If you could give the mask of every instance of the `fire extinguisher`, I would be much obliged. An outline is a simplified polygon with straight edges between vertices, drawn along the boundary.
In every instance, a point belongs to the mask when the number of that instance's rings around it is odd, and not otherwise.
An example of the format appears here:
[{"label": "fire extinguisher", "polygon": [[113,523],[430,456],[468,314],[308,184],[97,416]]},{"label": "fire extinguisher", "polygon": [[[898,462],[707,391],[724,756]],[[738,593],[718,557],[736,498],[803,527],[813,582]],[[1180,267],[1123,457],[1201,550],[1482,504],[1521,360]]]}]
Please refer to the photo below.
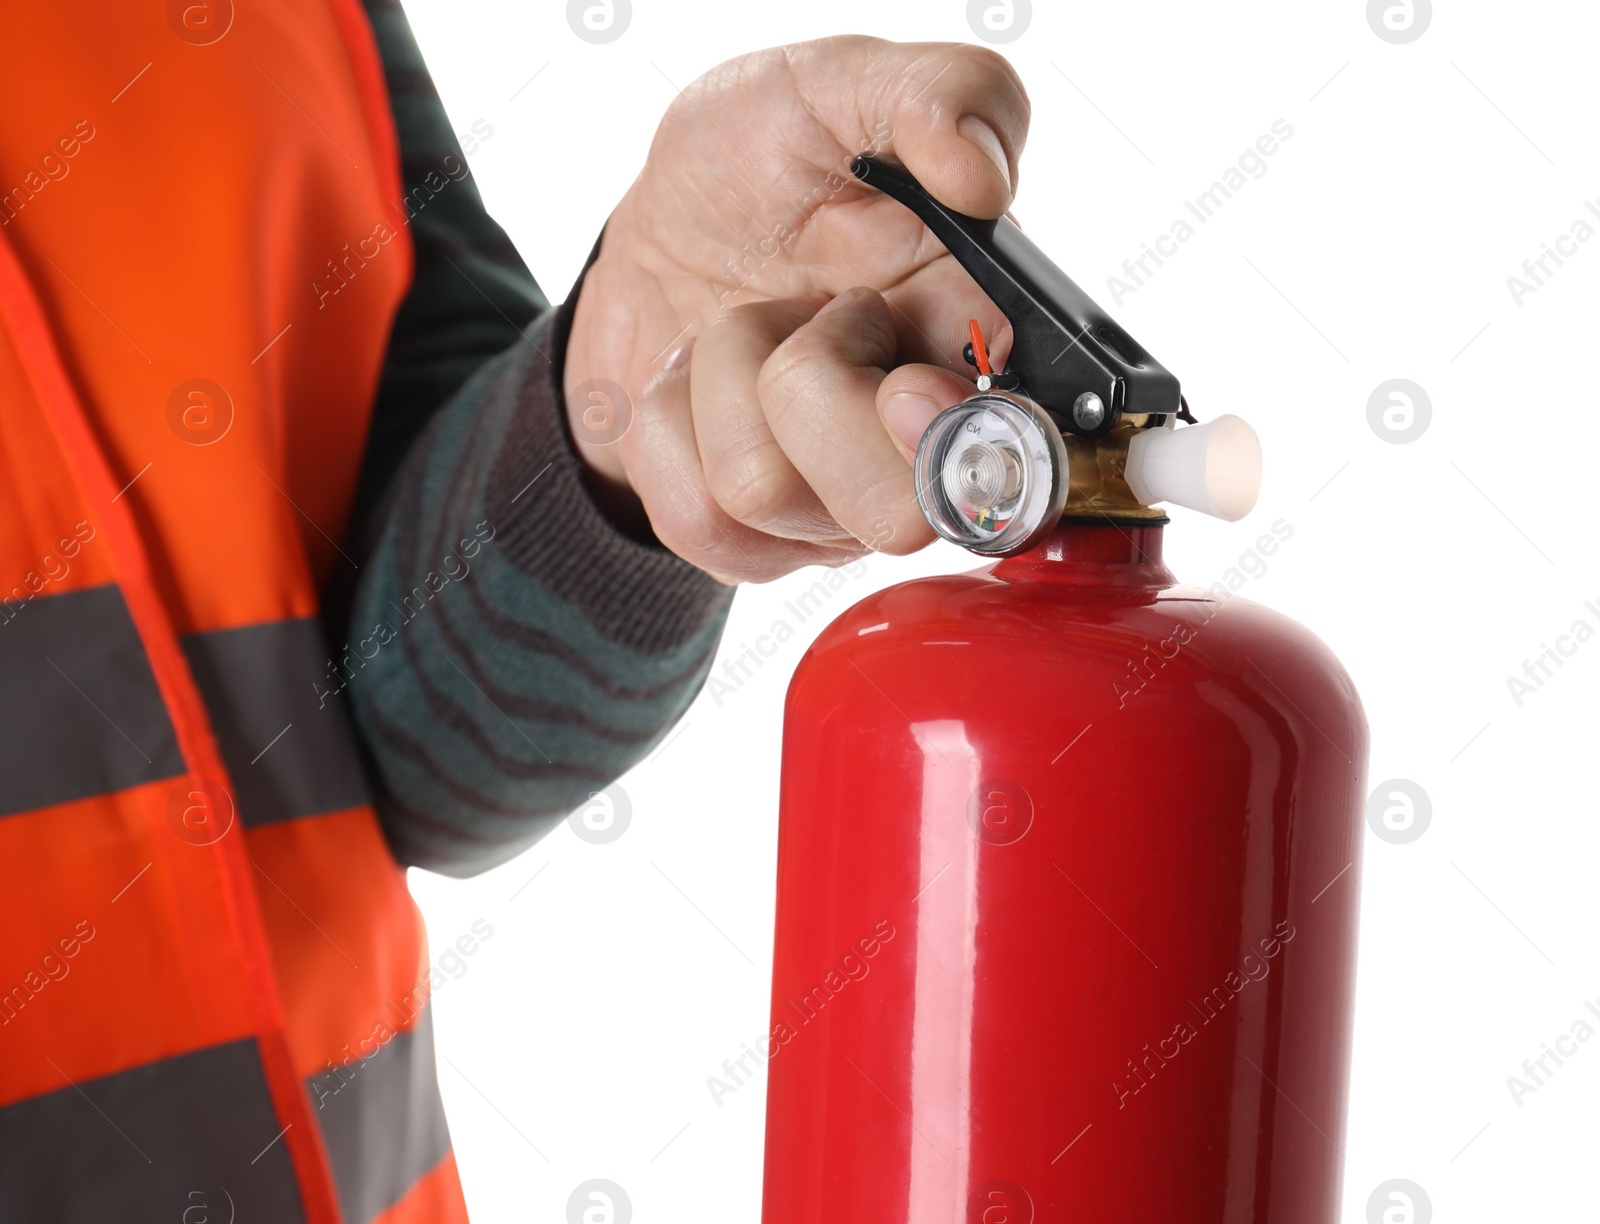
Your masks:
[{"label": "fire extinguisher", "polygon": [[1217,587],[1181,587],[1161,559],[1166,502],[1234,521],[1254,505],[1261,457],[1253,430],[1233,416],[1195,424],[1174,378],[1011,224],[953,214],[901,169],[861,157],[855,175],[914,210],[1001,309],[1016,336],[1007,369],[993,371],[974,323],[978,394],[934,419],[914,460],[918,502],[937,533],[995,562],[971,573],[910,581],[865,598],[823,631],[794,674],[785,709],[763,1224],[1099,1224],[1334,1224],[1340,1197],[1367,732],[1353,683],[1326,647],[1301,625]]}]

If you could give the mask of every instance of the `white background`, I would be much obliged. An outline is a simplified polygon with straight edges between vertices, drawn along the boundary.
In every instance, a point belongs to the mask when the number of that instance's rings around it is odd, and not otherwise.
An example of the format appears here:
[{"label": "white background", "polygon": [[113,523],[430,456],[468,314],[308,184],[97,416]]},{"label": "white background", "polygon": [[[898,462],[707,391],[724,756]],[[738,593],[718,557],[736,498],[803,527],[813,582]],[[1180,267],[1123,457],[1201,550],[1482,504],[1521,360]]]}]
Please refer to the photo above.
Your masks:
[{"label": "white background", "polygon": [[[1357,681],[1372,728],[1371,782],[1410,778],[1432,799],[1432,825],[1408,845],[1367,837],[1344,1220],[1364,1221],[1373,1187],[1400,1176],[1424,1187],[1437,1221],[1592,1220],[1600,1040],[1590,1042],[1519,1105],[1506,1082],[1600,999],[1595,947],[1595,689],[1600,641],[1586,643],[1519,708],[1506,681],[1581,618],[1600,629],[1600,574],[1586,500],[1599,434],[1592,374],[1600,241],[1590,242],[1519,306],[1505,283],[1600,198],[1593,77],[1600,9],[1592,5],[1449,3],[1408,46],[1379,40],[1360,3],[1040,3],[1027,32],[1006,47],[1031,92],[1035,113],[1016,212],[1033,237],[1109,309],[1106,281],[1280,118],[1294,127],[1260,179],[1250,181],[1115,315],[1181,379],[1201,418],[1234,410],[1259,428],[1268,463],[1260,508],[1235,526],[1176,511],[1168,562],[1188,582],[1212,583],[1279,517],[1294,535],[1243,593],[1303,621],[1329,642]],[[974,559],[942,545],[914,559],[876,559],[803,626],[782,607],[815,573],[740,593],[727,634],[731,653],[782,618],[800,633],[732,697],[700,699],[673,740],[623,780],[633,824],[616,843],[590,846],[563,827],[511,865],[466,883],[413,873],[436,953],[482,918],[495,932],[435,997],[443,1089],[470,1205],[478,1221],[562,1220],[571,1189],[594,1176],[625,1186],[636,1221],[755,1221],[759,1216],[764,1081],[714,1103],[705,1080],[766,1029],[781,701],[790,671],[822,623],[874,588],[921,574],[968,568]],[[974,40],[962,0],[814,0],[793,4],[637,0],[627,33],[607,46],[579,41],[558,2],[410,0],[411,17],[458,132],[482,118],[494,127],[472,162],[488,201],[553,299],[564,294],[609,209],[627,188],[674,88],[743,50],[849,31],[902,39]],[[1413,379],[1432,398],[1431,426],[1409,445],[1382,441],[1367,422],[1368,395],[1390,378]]]}]

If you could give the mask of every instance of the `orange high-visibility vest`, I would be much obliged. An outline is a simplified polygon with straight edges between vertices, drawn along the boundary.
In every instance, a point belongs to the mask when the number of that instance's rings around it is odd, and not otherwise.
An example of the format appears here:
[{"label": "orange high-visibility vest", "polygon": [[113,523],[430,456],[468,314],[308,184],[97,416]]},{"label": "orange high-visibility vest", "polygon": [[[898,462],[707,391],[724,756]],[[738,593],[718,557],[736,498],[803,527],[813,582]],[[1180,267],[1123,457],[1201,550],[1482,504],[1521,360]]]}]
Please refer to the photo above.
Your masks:
[{"label": "orange high-visibility vest", "polygon": [[5,18],[6,70],[0,74],[0,874],[0,1220],[401,1222],[465,1219],[434,1075],[422,924],[370,807],[352,736],[339,707],[318,708],[314,685],[328,674],[317,596],[334,567],[355,564],[339,551],[391,322],[409,282],[411,260],[392,119],[372,35],[357,0],[285,0],[236,8],[229,0],[93,5],[70,2],[12,6]]}]

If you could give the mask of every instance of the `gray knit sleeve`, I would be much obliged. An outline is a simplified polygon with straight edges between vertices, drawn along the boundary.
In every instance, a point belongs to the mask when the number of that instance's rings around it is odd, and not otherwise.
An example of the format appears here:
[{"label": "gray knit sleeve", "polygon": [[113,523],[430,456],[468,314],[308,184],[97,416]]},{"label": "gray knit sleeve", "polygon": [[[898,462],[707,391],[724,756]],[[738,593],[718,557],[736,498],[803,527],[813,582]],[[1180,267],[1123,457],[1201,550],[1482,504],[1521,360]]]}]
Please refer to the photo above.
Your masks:
[{"label": "gray knit sleeve", "polygon": [[[417,266],[413,286],[395,321],[347,548],[359,558],[359,570],[328,598],[329,634],[338,643],[333,700],[348,702],[383,827],[399,860],[455,875],[472,874],[510,858],[649,752],[684,711],[705,680],[733,593],[649,539],[640,540],[608,519],[591,497],[567,428],[561,375],[576,286],[564,307],[552,311],[504,234],[485,212],[470,174],[453,174],[409,216]],[[399,6],[390,0],[367,0],[399,128],[404,182],[421,182],[440,165],[465,167],[464,159]]]}]

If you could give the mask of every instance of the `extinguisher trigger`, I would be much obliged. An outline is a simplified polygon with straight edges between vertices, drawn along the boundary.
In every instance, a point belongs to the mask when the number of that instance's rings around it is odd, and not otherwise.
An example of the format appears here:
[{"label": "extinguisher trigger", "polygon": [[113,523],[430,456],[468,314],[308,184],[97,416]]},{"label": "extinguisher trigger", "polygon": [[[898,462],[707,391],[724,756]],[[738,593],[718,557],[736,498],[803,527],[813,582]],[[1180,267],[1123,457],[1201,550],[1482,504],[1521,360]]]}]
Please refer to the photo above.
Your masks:
[{"label": "extinguisher trigger", "polygon": [[[1230,415],[1197,425],[1175,376],[1163,367],[1007,218],[981,219],[958,213],[939,202],[907,170],[863,155],[851,163],[855,176],[910,209],[968,272],[1011,325],[1012,341],[1005,371],[994,372],[976,319],[962,356],[977,369],[979,396],[935,419],[918,450],[918,493],[926,518],[938,533],[974,551],[1002,556],[1040,537],[1040,514],[1060,496],[1057,510],[1105,522],[1120,514],[1142,522],[1162,517],[1151,508],[1166,501],[1231,521],[1253,508],[1260,486],[1260,445],[1252,428]],[[960,426],[947,427],[948,416],[984,401],[983,420],[1001,422],[977,442],[955,443]],[[1075,491],[1068,470],[1063,434],[1094,451],[1084,488]],[[1050,457],[1051,472],[1040,471],[1040,449]],[[1052,436],[1051,446],[1031,445],[1039,433]],[[1034,496],[1048,486],[1051,495],[1041,503]]]},{"label": "extinguisher trigger", "polygon": [[[851,163],[854,175],[912,210],[982,288],[1012,326],[1013,340],[1007,371],[1020,392],[1066,419],[1068,431],[1087,437],[1104,436],[1126,415],[1176,414],[1180,407],[1179,381],[1131,337],[1008,218],[982,219],[958,213],[941,204],[906,170],[863,155]],[[987,375],[982,347],[968,345],[967,361]]]}]

